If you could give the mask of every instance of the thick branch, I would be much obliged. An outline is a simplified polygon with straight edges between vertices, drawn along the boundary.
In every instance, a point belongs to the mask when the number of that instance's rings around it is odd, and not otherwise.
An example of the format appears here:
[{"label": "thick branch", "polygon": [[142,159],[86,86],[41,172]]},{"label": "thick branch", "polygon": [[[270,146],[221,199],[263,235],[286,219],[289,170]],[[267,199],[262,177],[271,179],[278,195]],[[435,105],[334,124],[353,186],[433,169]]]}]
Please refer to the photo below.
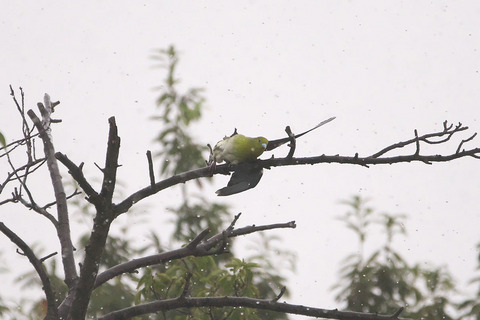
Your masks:
[{"label": "thick branch", "polygon": [[74,163],[65,155],[59,152],[54,155],[60,162],[68,168],[70,174],[75,180],[86,194],[88,198],[86,199],[90,202],[94,204],[100,201],[98,193],[97,193],[86,179],[84,175],[82,170],[83,166],[83,163],[78,166]]},{"label": "thick branch", "polygon": [[177,297],[179,298],[156,301],[112,312],[100,318],[101,320],[122,319],[129,319],[133,317],[157,312],[183,308],[214,307],[244,307],[285,313],[302,315],[319,318],[324,318],[346,320],[409,320],[402,318],[398,318],[398,314],[390,315],[383,315],[345,311],[323,309],[291,304],[264,299],[259,299],[243,297],[206,297],[208,298]]},{"label": "thick branch", "polygon": [[120,145],[120,138],[118,135],[118,131],[114,117],[108,118],[110,130],[109,131],[108,144],[104,170],[103,171],[104,175],[103,179],[102,188],[100,194],[105,201],[111,203],[116,182],[116,178],[118,166],[118,161]]},{"label": "thick branch", "polygon": [[[476,157],[480,156],[480,148],[476,148],[449,155],[419,155],[399,156],[379,158],[351,156],[343,156],[337,155],[333,156],[323,155],[313,157],[297,158],[273,158],[265,160],[258,160],[263,168],[268,168],[272,167],[327,163],[350,164],[368,167],[369,165],[390,164],[416,161],[430,164],[434,162],[444,162],[468,156]],[[212,172],[210,167],[204,167],[179,174],[158,182],[153,186],[148,186],[132,194],[115,207],[116,214],[119,215],[128,211],[132,205],[160,191],[168,188],[174,185],[187,182],[187,181],[204,177],[211,177]],[[235,166],[224,164],[222,165],[217,165],[214,172],[216,174],[227,174],[235,170]]]},{"label": "thick branch", "polygon": [[[71,320],[83,320],[85,317],[99,267],[101,258],[104,250],[109,231],[110,226],[114,218],[112,198],[116,181],[116,177],[120,144],[120,136],[119,138],[114,116],[109,119],[109,133],[106,156],[102,190],[94,203],[96,210],[96,214],[94,219],[94,223],[88,244],[85,249],[85,258],[80,273],[80,277],[73,301],[70,311]],[[79,176],[83,177],[83,173]]]},{"label": "thick branch", "polygon": [[0,231],[6,235],[11,241],[21,249],[23,253],[29,260],[35,269],[41,280],[42,284],[42,289],[44,290],[48,306],[46,319],[58,319],[56,305],[55,296],[52,288],[50,282],[49,278],[43,266],[41,261],[37,258],[29,246],[19,237],[4,224],[5,223],[0,222]]},{"label": "thick branch", "polygon": [[[204,177],[211,177],[212,173],[211,168],[207,167],[197,169],[178,174],[163,180],[156,183],[152,186],[150,185],[132,194],[120,203],[115,207],[115,212],[117,216],[128,211],[132,205],[160,191],[168,188],[174,185],[187,182],[187,181]],[[223,169],[224,172],[229,172],[226,170],[226,165],[217,166],[216,172]]]},{"label": "thick branch", "polygon": [[74,285],[77,275],[73,253],[73,245],[71,240],[67,201],[60,174],[57,161],[55,157],[55,151],[51,140],[50,131],[50,113],[52,109],[52,104],[49,97],[46,93],[44,98],[45,106],[38,104],[43,117],[43,121],[41,121],[32,110],[28,110],[28,114],[38,131],[43,142],[45,155],[55,195],[58,218],[58,223],[57,234],[59,238],[61,246],[61,253],[65,275],[65,282],[69,288]]},{"label": "thick branch", "polygon": [[218,250],[210,251],[210,250],[222,242],[225,237],[230,238],[265,230],[284,228],[295,228],[296,226],[294,221],[290,221],[292,222],[258,226],[249,226],[237,229],[228,228],[223,232],[216,235],[201,243],[199,242],[202,240],[208,235],[208,229],[202,232],[188,245],[179,249],[174,250],[136,259],[127,262],[113,267],[99,274],[95,282],[95,288],[96,288],[109,280],[121,274],[134,272],[138,268],[164,263],[169,261],[183,258],[189,256],[202,256],[216,254]]}]

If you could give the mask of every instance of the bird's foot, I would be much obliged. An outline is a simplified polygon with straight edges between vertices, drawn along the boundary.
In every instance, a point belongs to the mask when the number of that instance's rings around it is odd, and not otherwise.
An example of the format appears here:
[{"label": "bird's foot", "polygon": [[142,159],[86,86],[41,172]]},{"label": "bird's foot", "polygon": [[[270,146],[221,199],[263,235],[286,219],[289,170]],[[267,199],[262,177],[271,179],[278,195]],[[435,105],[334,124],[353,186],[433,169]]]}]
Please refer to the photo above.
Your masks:
[{"label": "bird's foot", "polygon": [[209,160],[208,165],[209,171],[212,176],[215,171],[217,166],[216,163],[215,159],[212,159],[212,161]]}]

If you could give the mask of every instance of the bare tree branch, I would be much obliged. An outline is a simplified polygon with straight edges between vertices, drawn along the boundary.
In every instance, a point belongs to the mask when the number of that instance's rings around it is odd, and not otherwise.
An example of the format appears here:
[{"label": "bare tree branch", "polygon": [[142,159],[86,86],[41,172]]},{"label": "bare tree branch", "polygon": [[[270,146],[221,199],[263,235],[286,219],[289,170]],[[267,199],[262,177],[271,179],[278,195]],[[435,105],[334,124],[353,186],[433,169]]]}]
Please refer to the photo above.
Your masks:
[{"label": "bare tree branch", "polygon": [[98,194],[93,188],[84,176],[82,168],[83,168],[83,162],[78,166],[73,163],[67,156],[59,152],[54,155],[62,164],[66,166],[69,170],[70,175],[71,175],[86,194],[87,195],[87,199],[90,203],[94,204],[99,203],[100,199]]},{"label": "bare tree branch", "polygon": [[[70,195],[66,196],[67,201],[68,200],[72,198],[77,195],[79,195],[82,193],[76,189]],[[46,209],[54,205],[56,205],[56,201],[55,201],[48,203],[43,206],[42,209]]]},{"label": "bare tree branch", "polygon": [[30,134],[26,137],[16,140],[8,144],[4,147],[0,147],[0,150],[5,150],[3,154],[0,154],[0,158],[13,151],[17,148],[28,143],[26,142],[29,141],[38,136],[39,134],[37,133],[35,134]]},{"label": "bare tree branch", "polygon": [[181,297],[173,299],[161,300],[127,308],[109,313],[104,316],[99,318],[100,320],[127,319],[137,316],[164,311],[182,308],[215,307],[242,307],[273,311],[308,316],[318,318],[323,318],[345,320],[410,320],[405,318],[399,318],[399,310],[392,315],[381,315],[369,313],[365,313],[345,311],[340,311],[336,309],[331,310],[291,304],[264,299],[241,297]]},{"label": "bare tree branch", "polygon": [[[454,134],[463,131],[468,130],[468,127],[463,127],[460,122],[454,129],[452,124],[448,125],[447,121],[443,121],[443,130],[438,132],[430,133],[418,137],[417,133],[415,138],[393,144],[389,146],[370,156],[373,158],[377,158],[382,155],[390,151],[398,148],[402,148],[413,143],[417,143],[418,141],[422,141],[429,144],[438,144],[443,143],[449,141]],[[430,140],[430,138],[437,138],[445,136],[447,137],[436,141]]]},{"label": "bare tree branch", "polygon": [[[280,158],[264,160],[260,160],[261,165],[266,168],[272,167],[298,165],[326,163],[351,164],[369,167],[369,165],[389,164],[409,162],[422,162],[426,164],[431,164],[435,162],[445,162],[469,156],[474,157],[480,157],[480,148],[476,148],[457,153],[446,155],[414,155],[398,156],[377,158],[367,157],[364,158],[356,156],[338,156],[340,155],[331,156],[323,155],[311,157],[286,159],[288,158]],[[227,169],[222,166],[216,167],[219,169]]]},{"label": "bare tree branch", "polygon": [[151,186],[154,186],[155,182],[155,177],[154,173],[153,162],[151,152],[150,150],[147,150],[146,154],[148,162],[149,171],[150,183]]},{"label": "bare tree branch", "polygon": [[[74,296],[71,308],[69,314],[72,320],[84,320],[91,295],[98,272],[100,262],[105,246],[111,224],[115,218],[113,208],[112,200],[116,179],[118,164],[118,158],[120,146],[120,140],[114,116],[109,119],[109,135],[108,139],[104,173],[102,189],[94,203],[96,210],[96,214],[94,219],[94,223],[88,244],[85,249],[85,258],[80,271],[80,277]],[[72,169],[83,178],[81,168],[74,166]],[[84,180],[81,184],[85,185]]]},{"label": "bare tree branch", "polygon": [[[19,175],[19,170],[14,166],[12,162],[9,154],[7,152],[7,160],[13,171],[12,173],[20,185],[20,191],[16,187],[12,193],[12,198],[6,201],[19,202],[26,207],[44,216],[58,229],[58,222],[53,215],[50,214],[46,209],[41,207],[34,201],[33,196],[30,191],[26,184],[27,176],[33,172],[41,166],[45,161],[41,161],[41,163],[33,170],[29,171],[29,166],[25,167],[25,172],[23,176]],[[22,188],[29,198],[29,202],[22,197],[21,192]],[[5,183],[9,182],[8,179]]]},{"label": "bare tree branch", "polygon": [[286,158],[290,159],[293,157],[296,147],[296,140],[295,136],[291,130],[290,126],[287,126],[285,130],[290,140],[289,147],[289,152],[286,157]]},{"label": "bare tree branch", "polygon": [[39,206],[33,201],[33,198],[29,190],[25,185],[24,189],[29,197],[30,198],[30,202],[24,199],[16,188],[15,189],[13,193],[13,197],[12,197],[15,202],[19,202],[25,206],[26,207],[42,215],[48,219],[55,227],[56,228],[58,228],[58,222],[55,217],[46,210],[46,209]]},{"label": "bare tree branch", "polygon": [[458,153],[462,151],[462,148],[463,144],[472,140],[476,137],[477,133],[474,133],[473,135],[466,139],[463,139],[460,143],[456,151],[456,153]]},{"label": "bare tree branch", "polygon": [[[187,182],[187,181],[203,177],[209,177],[213,174],[211,170],[208,166],[203,168],[197,169],[178,174],[158,182],[151,186],[150,185],[134,193],[117,205],[115,207],[115,212],[117,216],[128,211],[131,206],[139,201],[170,187],[177,184]],[[217,166],[218,168],[223,166]]]},{"label": "bare tree branch", "polygon": [[271,302],[276,302],[283,296],[286,291],[286,286],[283,286],[281,289],[280,293],[273,299],[272,298]]},{"label": "bare tree branch", "polygon": [[6,235],[11,241],[21,249],[23,253],[29,260],[35,269],[41,280],[42,284],[42,289],[44,290],[48,306],[46,319],[58,319],[56,304],[55,295],[48,276],[45,269],[42,264],[42,261],[37,258],[29,246],[17,235],[11,230],[2,222],[0,222],[0,231]]},{"label": "bare tree branch", "polygon": [[[444,123],[444,130],[419,136],[416,132],[416,138],[393,144],[367,157],[359,157],[357,153],[353,156],[344,156],[336,155],[332,156],[324,155],[300,158],[289,157],[290,153],[284,158],[272,158],[264,160],[257,160],[259,165],[265,168],[284,166],[300,165],[326,163],[351,164],[369,167],[369,165],[390,164],[408,162],[422,162],[426,164],[431,164],[435,162],[445,162],[468,156],[476,158],[480,158],[480,148],[476,148],[467,150],[459,150],[463,143],[473,140],[473,136],[461,142],[455,153],[447,155],[420,155],[420,142],[431,144],[436,144],[446,142],[456,133],[467,130],[469,127],[464,127],[460,124],[454,127],[453,125],[447,126],[446,120]],[[237,169],[236,165],[223,164],[216,166],[212,173],[212,167],[206,167],[193,170],[178,174],[148,186],[135,192],[115,206],[115,211],[117,216],[128,211],[131,206],[145,198],[174,185],[203,177],[211,177],[212,174],[228,174]],[[388,157],[380,157],[388,152],[412,144],[416,144],[416,150],[414,154]],[[432,141],[431,138],[447,136],[442,141]]]},{"label": "bare tree branch", "polygon": [[25,113],[24,92],[20,86],[21,100],[21,105],[17,100],[13,89],[10,84],[10,93],[20,115],[22,119],[22,130],[24,138],[24,141],[27,147],[27,152],[28,162],[31,162],[33,160],[34,152],[31,151],[33,146],[31,136],[32,138],[31,134],[34,128],[30,129]]},{"label": "bare tree branch", "polygon": [[[0,184],[0,192],[1,194],[6,185],[10,182],[24,177],[33,172],[39,168],[44,164],[46,160],[45,158],[40,158],[42,159],[38,159],[19,167],[15,168],[14,167],[12,172],[7,173],[7,176],[2,184]],[[25,173],[21,174],[22,171],[25,171]],[[8,161],[11,162],[10,158]],[[7,157],[9,157],[7,152]],[[30,168],[34,168],[32,169],[30,171]]]},{"label": "bare tree branch", "polygon": [[101,192],[100,191],[100,195],[107,203],[111,204],[115,186],[116,182],[116,176],[117,170],[119,166],[118,161],[120,146],[120,138],[118,135],[118,131],[114,117],[108,118],[110,130],[109,129],[108,146],[105,163],[104,174]]},{"label": "bare tree branch", "polygon": [[55,157],[55,152],[50,133],[50,116],[53,109],[49,95],[45,93],[44,101],[45,105],[39,103],[38,106],[42,115],[42,122],[36,115],[33,110],[28,110],[27,113],[36,127],[43,142],[45,155],[55,195],[58,218],[58,224],[57,233],[61,246],[61,254],[65,275],[65,282],[69,288],[73,286],[78,277],[75,265],[75,260],[73,254],[73,245],[71,240],[67,201],[57,161]]},{"label": "bare tree branch", "polygon": [[190,271],[186,276],[185,279],[185,285],[183,290],[181,294],[178,298],[181,299],[186,299],[184,298],[190,295],[190,288],[191,284],[190,282],[193,275]]}]

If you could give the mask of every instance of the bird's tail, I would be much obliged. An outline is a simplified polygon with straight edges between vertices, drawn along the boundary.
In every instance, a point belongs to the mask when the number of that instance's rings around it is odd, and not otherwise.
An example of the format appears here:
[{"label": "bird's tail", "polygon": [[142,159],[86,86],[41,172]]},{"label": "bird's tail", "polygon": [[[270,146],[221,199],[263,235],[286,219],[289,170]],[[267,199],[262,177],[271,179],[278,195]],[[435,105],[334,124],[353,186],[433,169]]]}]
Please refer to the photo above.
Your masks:
[{"label": "bird's tail", "polygon": [[[266,151],[272,150],[289,141],[291,140],[288,136],[287,138],[285,138],[269,141],[266,148]],[[328,119],[321,122],[314,127],[304,132],[294,136],[295,138],[296,139],[320,127],[330,122],[336,118],[337,117],[332,117]]]}]

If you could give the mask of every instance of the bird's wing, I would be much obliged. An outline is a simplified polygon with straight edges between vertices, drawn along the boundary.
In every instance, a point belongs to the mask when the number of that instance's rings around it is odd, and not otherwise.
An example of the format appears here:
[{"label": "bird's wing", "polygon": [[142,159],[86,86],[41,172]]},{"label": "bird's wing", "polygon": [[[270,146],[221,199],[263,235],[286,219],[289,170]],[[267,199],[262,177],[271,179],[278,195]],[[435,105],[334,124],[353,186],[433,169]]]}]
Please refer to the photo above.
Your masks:
[{"label": "bird's wing", "polygon": [[215,192],[219,196],[226,196],[242,192],[249,189],[253,188],[257,185],[261,178],[263,174],[263,168],[251,163],[245,163],[240,165],[236,171],[232,175],[226,187],[220,189]]},{"label": "bird's wing", "polygon": [[[289,141],[291,140],[288,136],[287,138],[285,138],[269,141],[266,148],[266,151],[272,150]],[[332,117],[328,119],[321,122],[314,127],[304,132],[294,136],[295,138],[296,139],[322,126],[335,119],[337,117]]]}]

